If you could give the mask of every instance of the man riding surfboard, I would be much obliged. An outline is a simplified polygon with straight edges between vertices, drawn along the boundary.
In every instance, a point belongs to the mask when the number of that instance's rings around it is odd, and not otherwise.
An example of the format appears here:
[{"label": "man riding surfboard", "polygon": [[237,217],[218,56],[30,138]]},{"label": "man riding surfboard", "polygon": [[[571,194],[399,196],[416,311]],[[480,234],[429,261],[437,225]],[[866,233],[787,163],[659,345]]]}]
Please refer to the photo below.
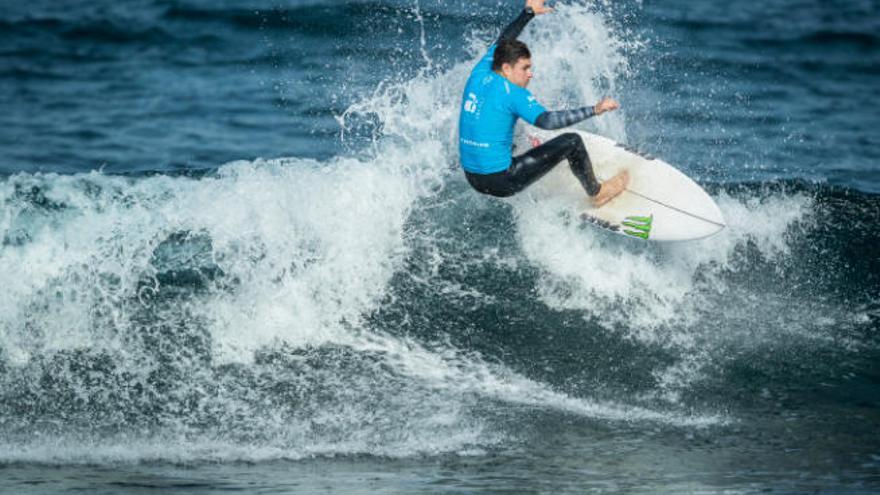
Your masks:
[{"label": "man riding surfboard", "polygon": [[461,109],[459,127],[461,163],[468,181],[474,189],[482,193],[500,197],[512,196],[538,180],[564,159],[568,160],[572,171],[596,206],[601,206],[619,194],[628,184],[628,175],[625,170],[601,184],[596,178],[585,146],[580,136],[573,132],[560,135],[514,158],[511,153],[514,128],[518,117],[541,129],[553,130],[569,126],[594,116],[619,108],[619,104],[611,98],[604,98],[595,105],[569,110],[547,111],[526,88],[532,76],[531,54],[526,44],[516,39],[529,21],[536,15],[541,15],[553,11],[544,5],[544,0],[527,0],[523,11],[502,33],[471,73],[465,87]]}]

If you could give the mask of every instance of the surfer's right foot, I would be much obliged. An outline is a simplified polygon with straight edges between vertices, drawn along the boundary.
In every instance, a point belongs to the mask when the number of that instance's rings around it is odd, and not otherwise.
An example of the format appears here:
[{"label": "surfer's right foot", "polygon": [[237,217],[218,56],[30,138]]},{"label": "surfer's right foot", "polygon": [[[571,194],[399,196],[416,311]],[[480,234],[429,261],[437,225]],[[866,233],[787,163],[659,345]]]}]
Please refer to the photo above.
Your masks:
[{"label": "surfer's right foot", "polygon": [[599,192],[591,198],[592,203],[594,207],[599,207],[605,204],[618,195],[625,189],[629,182],[629,175],[627,170],[623,170],[612,178],[602,183],[601,183]]}]

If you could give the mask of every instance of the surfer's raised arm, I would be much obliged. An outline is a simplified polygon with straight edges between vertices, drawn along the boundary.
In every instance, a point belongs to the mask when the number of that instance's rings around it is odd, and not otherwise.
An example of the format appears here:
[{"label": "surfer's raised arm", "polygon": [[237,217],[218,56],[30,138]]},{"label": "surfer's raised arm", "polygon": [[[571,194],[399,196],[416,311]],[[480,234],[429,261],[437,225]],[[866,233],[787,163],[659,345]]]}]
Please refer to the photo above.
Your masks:
[{"label": "surfer's raised arm", "polygon": [[524,28],[534,16],[552,12],[553,9],[544,6],[544,0],[527,0],[524,8],[516,19],[509,24],[502,32],[496,42],[496,44],[506,39],[516,39],[521,33]]},{"label": "surfer's raised arm", "polygon": [[[594,116],[619,108],[619,103],[612,99],[606,97],[595,105],[568,110],[546,111],[540,114],[534,123],[536,127],[547,130],[555,130],[570,126]],[[527,0],[524,9],[520,12],[519,16],[504,29],[495,43],[499,44],[504,40],[516,40],[529,21],[537,15],[545,14],[554,11],[551,8],[544,6],[545,0]]]}]

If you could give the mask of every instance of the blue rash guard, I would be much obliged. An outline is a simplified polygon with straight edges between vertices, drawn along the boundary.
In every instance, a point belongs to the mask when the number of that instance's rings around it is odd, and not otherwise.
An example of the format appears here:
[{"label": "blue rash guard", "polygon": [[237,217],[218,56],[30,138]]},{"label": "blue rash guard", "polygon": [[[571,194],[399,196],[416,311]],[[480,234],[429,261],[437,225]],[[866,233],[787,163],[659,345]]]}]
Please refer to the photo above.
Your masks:
[{"label": "blue rash guard", "polygon": [[467,180],[474,189],[481,193],[499,197],[507,197],[515,194],[537,181],[563,160],[567,160],[573,174],[589,196],[596,196],[602,188],[595,176],[590,159],[582,138],[576,133],[562,134],[516,157],[511,157],[513,133],[517,119],[521,118],[541,129],[560,129],[596,115],[594,107],[588,106],[570,110],[546,111],[526,89],[515,85],[491,69],[497,47],[511,40],[515,40],[536,13],[528,6],[508,25],[471,73],[464,91],[459,124],[460,144],[460,158]]},{"label": "blue rash guard", "polygon": [[513,136],[517,118],[521,118],[530,124],[534,124],[540,114],[546,112],[544,108],[527,89],[515,85],[502,76],[491,70],[494,53],[497,45],[493,44],[487,53],[472,71],[465,87],[459,125],[461,164],[465,171],[478,174],[490,174],[505,170],[511,165]]}]

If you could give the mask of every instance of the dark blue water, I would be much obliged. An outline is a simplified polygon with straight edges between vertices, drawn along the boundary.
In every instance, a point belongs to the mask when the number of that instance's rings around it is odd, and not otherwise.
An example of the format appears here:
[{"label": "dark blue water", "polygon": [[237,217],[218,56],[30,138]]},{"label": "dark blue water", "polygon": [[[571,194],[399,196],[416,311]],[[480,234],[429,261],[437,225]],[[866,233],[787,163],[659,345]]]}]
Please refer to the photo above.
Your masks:
[{"label": "dark blue water", "polygon": [[623,109],[579,126],[661,156],[699,181],[716,199],[730,226],[719,235],[697,242],[668,245],[628,243],[567,221],[554,206],[522,197],[504,202],[474,194],[457,170],[456,125],[460,93],[469,69],[501,27],[518,13],[519,3],[485,1],[275,2],[224,1],[66,2],[0,3],[0,235],[0,491],[14,493],[147,491],[616,493],[870,493],[880,490],[880,137],[880,1],[665,2],[559,3],[556,13],[535,19],[522,38],[533,48],[536,75],[530,88],[551,109],[594,102],[605,94],[620,99]]}]

